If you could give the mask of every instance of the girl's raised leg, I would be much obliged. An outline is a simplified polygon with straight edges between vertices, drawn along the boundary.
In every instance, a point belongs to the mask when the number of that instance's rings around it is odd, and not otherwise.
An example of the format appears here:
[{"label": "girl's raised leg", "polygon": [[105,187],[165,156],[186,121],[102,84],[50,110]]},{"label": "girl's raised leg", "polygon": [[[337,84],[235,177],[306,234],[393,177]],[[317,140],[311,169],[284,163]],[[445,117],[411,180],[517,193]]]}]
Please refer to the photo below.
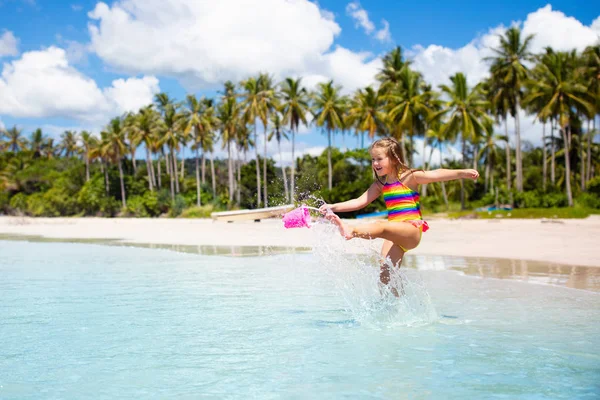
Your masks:
[{"label": "girl's raised leg", "polygon": [[350,227],[343,223],[337,215],[333,214],[328,214],[326,218],[337,225],[343,237],[349,240],[356,237],[368,239],[379,238],[385,239],[405,249],[409,250],[414,248],[419,244],[421,237],[421,230],[409,223],[401,222],[397,222],[379,221],[367,224]]}]

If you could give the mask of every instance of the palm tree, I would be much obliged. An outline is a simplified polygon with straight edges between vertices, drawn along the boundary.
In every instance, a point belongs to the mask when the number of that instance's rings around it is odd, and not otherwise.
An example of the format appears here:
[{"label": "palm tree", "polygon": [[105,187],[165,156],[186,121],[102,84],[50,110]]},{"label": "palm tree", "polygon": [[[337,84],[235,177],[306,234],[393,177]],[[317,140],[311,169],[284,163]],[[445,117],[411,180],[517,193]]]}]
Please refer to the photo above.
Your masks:
[{"label": "palm tree", "polygon": [[90,152],[91,148],[95,145],[96,139],[90,132],[84,130],[80,133],[81,145],[86,167],[86,182],[90,180]]},{"label": "palm tree", "polygon": [[277,108],[277,95],[273,78],[269,74],[261,73],[258,78],[261,94],[260,107],[264,110],[263,113],[266,118],[262,119],[264,131],[264,146],[263,169],[263,175],[264,179],[263,184],[263,191],[265,207],[268,207],[267,179],[267,152],[268,134],[267,130],[268,120],[268,116],[273,110]]},{"label": "palm tree", "polygon": [[[235,98],[230,97],[223,100],[218,109],[218,117],[221,123],[221,137],[223,148],[227,148],[228,154],[228,171],[229,193],[229,201],[231,206],[235,190],[234,185],[233,167],[231,145],[236,138],[236,133],[239,123],[239,118],[240,108]],[[257,188],[257,194],[260,195],[260,185]]]},{"label": "palm tree", "polygon": [[400,75],[404,69],[410,66],[411,62],[404,59],[402,48],[397,46],[384,56],[382,60],[383,66],[375,78],[380,82],[380,92],[386,93],[394,87],[400,80]]},{"label": "palm tree", "polygon": [[29,140],[30,148],[33,153],[34,158],[38,158],[41,156],[44,143],[46,139],[41,129],[37,128],[31,135]]},{"label": "palm tree", "polygon": [[298,131],[300,123],[308,125],[306,117],[310,111],[309,98],[308,92],[301,84],[302,78],[295,79],[291,78],[286,78],[281,87],[281,102],[283,118],[283,124],[289,124],[292,138],[292,158],[291,171],[290,194],[290,200],[293,201],[295,197],[295,136]]},{"label": "palm tree", "polygon": [[525,64],[533,60],[533,56],[529,49],[533,36],[532,34],[522,38],[520,27],[511,27],[506,31],[504,35],[499,35],[500,43],[498,48],[491,48],[495,55],[486,59],[492,62],[490,71],[494,80],[501,81],[508,89],[508,95],[512,97],[510,102],[514,107],[516,150],[516,186],[518,191],[523,192],[523,179],[521,146],[519,112],[520,107],[519,104],[523,94],[522,90],[524,84],[528,77],[528,70]]},{"label": "palm tree", "polygon": [[[454,142],[456,139],[455,133],[448,130],[445,125],[439,118],[434,118],[431,122],[425,135],[430,139],[433,153],[433,148],[438,148],[439,154],[439,168],[443,168],[443,146]],[[441,185],[443,198],[447,211],[449,208],[448,196],[446,191],[445,182],[441,181]]]},{"label": "palm tree", "polygon": [[106,136],[104,145],[105,147],[105,154],[109,155],[111,160],[118,165],[120,181],[122,204],[123,209],[126,209],[126,197],[122,164],[122,160],[123,156],[127,151],[126,134],[123,122],[121,118],[117,117],[112,119],[104,132]]},{"label": "palm tree", "polygon": [[592,178],[592,149],[593,137],[596,132],[596,117],[600,112],[600,44],[595,44],[597,45],[587,47],[583,53],[585,70],[583,76],[586,81],[588,92],[594,99],[593,103],[595,107],[594,113],[592,117],[592,128],[591,132],[588,132],[587,141],[587,163],[586,182]]},{"label": "palm tree", "polygon": [[161,130],[161,124],[160,117],[152,105],[149,105],[139,110],[132,127],[136,143],[143,143],[145,148],[147,173],[148,177],[149,190],[153,191],[157,183],[154,171],[154,168],[151,156],[151,150],[155,147],[155,143],[158,142],[158,135]]},{"label": "palm tree", "polygon": [[254,130],[254,137],[256,157],[256,170],[257,192],[257,207],[260,207],[261,201],[261,197],[260,188],[261,180],[259,164],[258,146],[257,127],[257,119],[263,121],[267,120],[266,110],[262,106],[262,99],[261,86],[259,82],[256,78],[251,77],[246,80],[241,82],[241,86],[246,92],[242,95],[244,99],[242,104],[243,110],[243,117],[245,121],[253,126]]},{"label": "palm tree", "polygon": [[488,186],[494,191],[494,170],[500,159],[501,159],[499,151],[500,147],[498,145],[499,142],[507,140],[506,136],[494,133],[494,125],[490,122],[485,124],[485,127],[482,138],[483,146],[479,151],[479,158],[484,160],[486,166],[485,171],[485,176],[484,191],[488,193]]},{"label": "palm tree", "polygon": [[372,140],[377,130],[381,131],[386,116],[383,110],[383,99],[379,90],[376,90],[371,87],[357,90],[350,104],[348,115],[348,124],[356,127],[357,131],[361,131],[361,147],[364,147],[364,132],[367,132],[370,139]]},{"label": "palm tree", "polygon": [[243,119],[238,118],[238,125],[236,129],[236,133],[235,142],[237,150],[237,183],[236,198],[237,204],[241,204],[241,180],[242,152],[244,155],[244,159],[246,159],[246,155],[251,146],[254,146],[254,143],[251,139],[251,135],[252,133],[250,129]]},{"label": "palm tree", "polygon": [[66,130],[61,136],[61,150],[65,152],[65,157],[69,158],[76,154],[78,150],[77,139],[77,133],[70,130]]},{"label": "palm tree", "polygon": [[22,129],[18,129],[16,125],[11,128],[4,131],[4,135],[8,138],[4,141],[3,146],[4,147],[15,153],[22,150],[26,148],[27,144],[26,139],[22,137]]},{"label": "palm tree", "polygon": [[160,137],[159,142],[162,144],[166,144],[169,150],[169,155],[167,164],[170,171],[170,181],[172,202],[175,202],[175,193],[179,193],[179,182],[177,174],[177,161],[176,154],[180,142],[179,133],[184,122],[184,116],[179,111],[175,105],[170,104],[166,106],[160,131]]},{"label": "palm tree", "polygon": [[136,154],[137,150],[141,144],[141,140],[137,134],[135,126],[137,122],[136,119],[136,115],[132,113],[127,113],[123,119],[123,127],[125,131],[126,137],[129,143],[129,149],[134,175],[138,174],[137,173]]},{"label": "palm tree", "polygon": [[328,83],[318,83],[318,92],[314,94],[313,105],[314,103],[314,118],[315,122],[318,127],[324,127],[327,132],[328,138],[328,189],[332,190],[332,175],[331,152],[331,147],[332,131],[339,129],[344,125],[344,113],[345,103],[344,99],[340,96],[341,86],[335,85],[331,79]]},{"label": "palm tree", "polygon": [[268,136],[267,140],[270,141],[275,138],[277,142],[280,161],[283,178],[285,197],[286,201],[291,201],[289,196],[286,172],[281,152],[281,139],[288,139],[288,135],[284,129],[281,114],[278,112],[273,112],[270,119],[271,121],[271,131]]},{"label": "palm tree", "polygon": [[[414,142],[415,126],[424,131],[424,122],[429,116],[432,111],[430,107],[430,101],[433,93],[422,90],[423,84],[420,73],[412,71],[408,68],[404,68],[398,75],[398,81],[396,85],[388,91],[389,93],[386,97],[388,113],[393,122],[400,130],[409,134],[411,149],[414,148]],[[412,150],[408,157],[409,165],[412,165]]]},{"label": "palm tree", "polygon": [[[452,86],[441,85],[442,92],[449,98],[443,109],[433,115],[433,119],[449,114],[448,121],[443,127],[445,135],[453,135],[460,132],[462,144],[463,165],[466,166],[466,144],[467,140],[473,139],[477,136],[480,136],[484,129],[484,124],[492,120],[486,113],[488,105],[482,94],[481,86],[476,86],[471,90],[469,89],[465,75],[460,72],[451,77]],[[461,208],[465,210],[465,197],[463,180],[461,180]]]},{"label": "palm tree", "polygon": [[536,67],[536,79],[528,81],[529,93],[525,99],[526,104],[543,100],[543,106],[537,115],[539,119],[555,118],[558,122],[563,137],[564,147],[566,192],[569,206],[573,206],[569,150],[570,142],[570,132],[573,110],[578,109],[586,110],[590,113],[594,113],[594,105],[586,99],[588,95],[586,86],[578,81],[574,73],[575,57],[574,53],[556,52],[548,48],[545,54],[541,56]]},{"label": "palm tree", "polygon": [[212,102],[203,98],[199,100],[193,95],[187,95],[186,126],[184,130],[187,134],[193,133],[193,143],[192,148],[195,152],[196,183],[197,189],[197,205],[201,206],[201,194],[200,190],[201,184],[200,180],[199,157],[200,150],[202,150],[202,161],[204,164],[204,156],[208,140],[212,141],[212,136],[218,121],[214,114],[214,110]]}]

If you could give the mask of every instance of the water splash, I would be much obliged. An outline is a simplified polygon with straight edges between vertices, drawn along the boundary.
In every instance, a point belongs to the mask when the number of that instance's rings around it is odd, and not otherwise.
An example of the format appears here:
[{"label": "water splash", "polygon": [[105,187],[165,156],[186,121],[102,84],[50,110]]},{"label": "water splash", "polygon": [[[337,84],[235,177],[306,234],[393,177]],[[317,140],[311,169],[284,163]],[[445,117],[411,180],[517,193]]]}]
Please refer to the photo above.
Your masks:
[{"label": "water splash", "polygon": [[[391,267],[390,259],[381,260],[380,250],[372,240],[355,239],[347,241],[342,238],[337,227],[320,217],[313,226],[316,242],[314,250],[323,271],[328,277],[346,304],[346,309],[358,323],[378,328],[384,328],[396,326],[412,326],[429,324],[439,319],[429,295],[417,270],[405,268],[390,268],[390,281],[388,285],[383,285],[379,278],[381,263],[385,263]],[[393,292],[399,293],[397,298]]]}]

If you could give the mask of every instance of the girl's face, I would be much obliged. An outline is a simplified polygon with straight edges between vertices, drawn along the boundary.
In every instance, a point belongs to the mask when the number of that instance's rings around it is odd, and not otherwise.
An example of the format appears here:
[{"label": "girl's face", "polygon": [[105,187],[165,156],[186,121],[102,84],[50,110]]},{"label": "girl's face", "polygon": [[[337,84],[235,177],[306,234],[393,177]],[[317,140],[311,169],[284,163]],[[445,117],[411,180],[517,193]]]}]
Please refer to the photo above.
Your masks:
[{"label": "girl's face", "polygon": [[386,150],[383,148],[373,148],[371,151],[372,162],[372,166],[378,176],[392,175],[395,171],[395,167],[388,156]]}]

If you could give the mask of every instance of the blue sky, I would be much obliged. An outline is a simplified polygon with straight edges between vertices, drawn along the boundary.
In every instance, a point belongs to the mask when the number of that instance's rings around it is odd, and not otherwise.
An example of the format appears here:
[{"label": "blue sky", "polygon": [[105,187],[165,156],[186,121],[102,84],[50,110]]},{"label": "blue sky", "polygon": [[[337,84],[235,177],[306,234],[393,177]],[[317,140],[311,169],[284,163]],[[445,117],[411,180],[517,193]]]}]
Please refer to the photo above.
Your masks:
[{"label": "blue sky", "polygon": [[[398,2],[394,1],[309,1],[260,0],[252,7],[241,11],[237,0],[204,1],[182,0],[131,0],[102,4],[96,1],[0,0],[0,61],[3,65],[0,80],[0,124],[7,126],[18,125],[28,133],[40,125],[48,135],[58,136],[63,129],[99,129],[110,117],[139,106],[159,90],[181,100],[189,92],[211,96],[225,79],[238,79],[262,68],[279,76],[302,75],[308,85],[332,77],[349,91],[371,83],[381,55],[396,45],[401,45],[415,61],[414,65],[436,86],[457,70],[466,72],[471,84],[482,78],[487,70],[481,60],[503,28],[518,22],[525,32],[536,34],[535,49],[550,45],[558,49],[581,48],[597,39],[600,32],[600,7],[592,1],[555,1],[551,3],[531,0],[503,2],[447,1]],[[326,144],[325,137],[313,128],[307,128],[298,139],[300,151],[317,152]],[[535,142],[537,131],[532,120],[529,129],[525,121],[525,138]]]}]

